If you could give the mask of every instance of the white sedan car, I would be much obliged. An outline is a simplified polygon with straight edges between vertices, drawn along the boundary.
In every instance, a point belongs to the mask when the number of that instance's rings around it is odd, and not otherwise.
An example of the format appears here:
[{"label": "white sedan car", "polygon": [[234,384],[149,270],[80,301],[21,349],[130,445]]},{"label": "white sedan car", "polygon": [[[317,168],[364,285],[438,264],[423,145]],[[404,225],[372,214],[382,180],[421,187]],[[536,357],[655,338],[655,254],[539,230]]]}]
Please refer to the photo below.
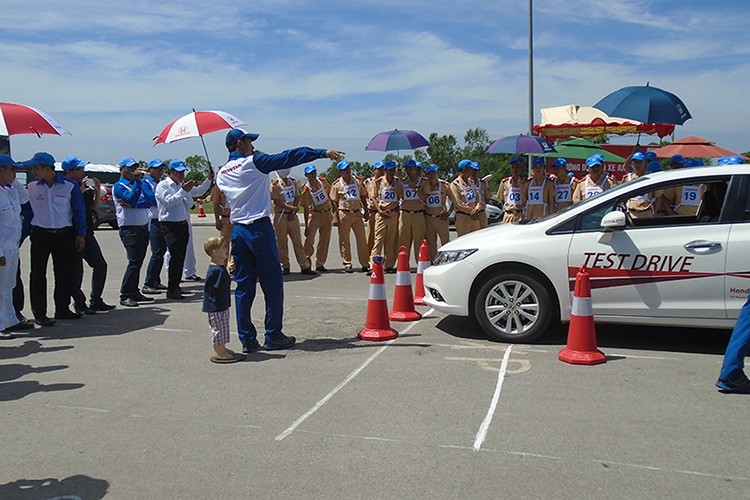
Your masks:
[{"label": "white sedan car", "polygon": [[[454,315],[475,317],[489,339],[507,342],[529,342],[542,334],[553,321],[569,322],[576,274],[583,265],[590,274],[594,315],[598,322],[643,325],[732,328],[750,288],[750,164],[723,167],[687,168],[649,174],[588,199],[561,212],[544,218],[512,224],[501,224],[458,238],[441,247],[433,265],[424,271],[425,303],[439,311]],[[631,216],[626,207],[627,200],[648,198],[669,208],[669,213],[646,218]]]}]

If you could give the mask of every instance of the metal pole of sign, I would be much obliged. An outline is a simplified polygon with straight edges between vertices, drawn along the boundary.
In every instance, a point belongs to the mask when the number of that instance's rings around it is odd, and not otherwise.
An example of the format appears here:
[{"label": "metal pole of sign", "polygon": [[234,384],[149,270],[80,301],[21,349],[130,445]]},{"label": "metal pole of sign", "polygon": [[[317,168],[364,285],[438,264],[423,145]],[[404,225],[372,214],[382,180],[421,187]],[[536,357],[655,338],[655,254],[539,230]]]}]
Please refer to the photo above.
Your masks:
[{"label": "metal pole of sign", "polygon": [[[534,119],[534,96],[533,73],[533,0],[529,0],[529,46],[528,75],[528,108],[529,130],[529,135],[533,135]],[[532,158],[529,154],[527,160],[528,175],[531,176],[531,168]]]}]

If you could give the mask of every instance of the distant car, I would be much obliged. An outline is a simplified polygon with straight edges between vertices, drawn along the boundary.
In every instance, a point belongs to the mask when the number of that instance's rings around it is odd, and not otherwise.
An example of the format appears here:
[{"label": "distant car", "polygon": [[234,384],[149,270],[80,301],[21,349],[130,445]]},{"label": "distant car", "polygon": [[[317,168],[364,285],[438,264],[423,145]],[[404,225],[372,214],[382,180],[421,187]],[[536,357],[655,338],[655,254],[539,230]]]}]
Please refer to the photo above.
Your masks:
[{"label": "distant car", "polygon": [[[494,199],[490,199],[490,200],[486,207],[486,211],[488,219],[488,226],[502,221],[503,215],[503,211],[501,203]],[[453,209],[449,216],[449,226],[455,226],[456,217],[456,213]]]},{"label": "distant car", "polygon": [[[545,218],[499,225],[454,239],[440,248],[432,266],[424,270],[425,303],[443,313],[475,318],[488,338],[504,342],[530,342],[542,334],[553,321],[569,322],[573,307],[572,293],[579,268],[586,267],[590,276],[593,313],[598,323],[684,327],[732,328],[750,289],[747,255],[750,250],[750,165],[733,165],[728,167],[686,168],[648,174],[597,195]],[[658,199],[662,196],[670,210],[634,217],[627,209],[628,200]]]},{"label": "distant car", "polygon": [[112,194],[112,185],[106,184],[101,185],[102,192],[98,208],[94,213],[94,228],[97,229],[102,224],[108,224],[113,229],[118,229],[114,200]]}]

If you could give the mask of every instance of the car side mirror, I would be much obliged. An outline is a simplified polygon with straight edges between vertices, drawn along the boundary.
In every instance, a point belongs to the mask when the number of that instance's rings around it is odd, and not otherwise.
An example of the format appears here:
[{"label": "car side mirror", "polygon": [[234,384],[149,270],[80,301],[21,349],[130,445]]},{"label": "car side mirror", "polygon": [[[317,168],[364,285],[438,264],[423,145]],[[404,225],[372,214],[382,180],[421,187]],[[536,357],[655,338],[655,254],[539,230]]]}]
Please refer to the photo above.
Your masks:
[{"label": "car side mirror", "polygon": [[624,212],[618,211],[613,211],[608,213],[602,218],[600,226],[604,232],[611,232],[624,229],[626,225],[626,216]]}]

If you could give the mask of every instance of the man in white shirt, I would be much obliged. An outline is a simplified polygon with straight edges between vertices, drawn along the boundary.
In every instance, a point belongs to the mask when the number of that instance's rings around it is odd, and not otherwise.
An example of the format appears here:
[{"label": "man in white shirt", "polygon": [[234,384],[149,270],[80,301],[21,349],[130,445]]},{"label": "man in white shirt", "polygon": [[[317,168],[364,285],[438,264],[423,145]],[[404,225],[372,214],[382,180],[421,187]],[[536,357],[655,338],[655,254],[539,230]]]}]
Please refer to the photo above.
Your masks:
[{"label": "man in white shirt", "polygon": [[[15,180],[15,169],[21,166],[8,155],[0,154],[0,339],[13,339],[12,330],[23,326],[16,314],[13,304],[13,289],[15,285],[19,259],[19,247],[21,236],[21,201],[18,195],[27,190]],[[27,193],[24,198],[28,197]]]}]

